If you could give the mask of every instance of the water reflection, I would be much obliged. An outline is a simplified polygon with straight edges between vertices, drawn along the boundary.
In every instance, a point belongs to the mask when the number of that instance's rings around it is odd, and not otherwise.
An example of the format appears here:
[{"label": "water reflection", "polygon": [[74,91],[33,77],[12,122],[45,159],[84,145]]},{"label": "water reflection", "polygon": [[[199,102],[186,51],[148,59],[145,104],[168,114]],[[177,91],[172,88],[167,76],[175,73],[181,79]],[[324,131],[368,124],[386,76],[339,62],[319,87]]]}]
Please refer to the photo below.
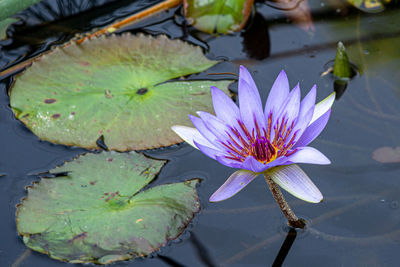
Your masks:
[{"label": "water reflection", "polygon": [[190,240],[193,246],[196,249],[196,253],[201,262],[206,266],[211,267],[216,266],[207,249],[206,246],[203,245],[197,237],[195,233],[192,232],[190,236]]},{"label": "water reflection", "polygon": [[340,99],[342,95],[343,95],[347,88],[347,82],[342,81],[338,80],[335,80],[334,83],[333,88],[334,86],[334,90],[336,93],[336,100]]},{"label": "water reflection", "polygon": [[243,43],[243,50],[247,55],[250,58],[258,60],[262,60],[266,58],[270,55],[270,49],[271,45],[267,21],[265,19],[260,13],[256,13],[249,23],[248,22],[247,28],[240,34],[243,38],[242,45]]},{"label": "water reflection", "polygon": [[274,267],[282,266],[282,265],[286,258],[297,236],[297,232],[294,228],[290,228],[284,241],[272,265]]},{"label": "water reflection", "polygon": [[165,263],[170,266],[175,267],[184,267],[186,266],[169,257],[161,255],[158,255],[158,258]]}]

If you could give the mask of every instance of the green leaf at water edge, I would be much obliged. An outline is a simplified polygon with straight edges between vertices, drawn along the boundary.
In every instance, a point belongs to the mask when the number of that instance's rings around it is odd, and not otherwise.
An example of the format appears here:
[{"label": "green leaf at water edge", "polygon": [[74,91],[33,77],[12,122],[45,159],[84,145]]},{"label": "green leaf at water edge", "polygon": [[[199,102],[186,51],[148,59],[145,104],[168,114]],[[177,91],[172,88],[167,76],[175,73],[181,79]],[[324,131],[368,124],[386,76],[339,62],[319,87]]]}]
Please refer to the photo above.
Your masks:
[{"label": "green leaf at water edge", "polygon": [[36,3],[40,1],[41,0],[0,0],[0,20],[6,19],[7,18],[23,10]]},{"label": "green leaf at water edge", "polygon": [[7,37],[6,34],[7,28],[13,23],[17,21],[18,21],[18,19],[10,18],[6,18],[8,19],[0,20],[0,40],[5,39]]},{"label": "green leaf at water edge", "polygon": [[254,0],[184,0],[184,13],[186,18],[190,21],[193,26],[202,31],[210,33],[221,33],[225,34],[234,31],[238,31],[244,27],[250,14]]},{"label": "green leaf at water edge", "polygon": [[143,191],[142,189],[152,181],[166,161],[150,159],[138,153],[121,154],[114,152],[104,152],[100,154],[87,154],[52,170],[51,173],[62,173],[66,176],[49,179],[43,177],[40,182],[28,188],[28,195],[17,208],[17,229],[27,246],[32,249],[46,254],[55,259],[77,263],[90,262],[105,264],[119,260],[124,260],[150,254],[166,244],[170,240],[177,238],[200,209],[200,205],[195,186],[199,181],[195,179],[179,183],[160,185]]},{"label": "green leaf at water edge", "polygon": [[11,91],[10,101],[17,118],[24,122],[32,131],[42,139],[50,142],[92,148],[97,148],[96,141],[99,137],[104,136],[104,142],[109,149],[121,151],[147,149],[171,145],[183,141],[169,128],[173,125],[191,125],[187,114],[193,114],[199,110],[213,112],[210,90],[211,85],[216,86],[228,93],[227,86],[231,81],[166,81],[202,71],[216,64],[218,62],[207,59],[199,48],[179,40],[171,40],[164,36],[155,37],[140,35],[136,36],[126,35],[95,39],[79,44],[72,44],[62,49],[57,49],[42,57],[23,73],[17,77]]}]

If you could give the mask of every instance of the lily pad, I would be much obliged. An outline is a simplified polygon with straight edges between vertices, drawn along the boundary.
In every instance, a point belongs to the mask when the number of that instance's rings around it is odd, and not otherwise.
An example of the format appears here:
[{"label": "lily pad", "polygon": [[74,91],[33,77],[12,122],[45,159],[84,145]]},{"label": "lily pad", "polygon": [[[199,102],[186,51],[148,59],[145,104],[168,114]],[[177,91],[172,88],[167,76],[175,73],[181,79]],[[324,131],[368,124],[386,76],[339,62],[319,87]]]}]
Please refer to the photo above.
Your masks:
[{"label": "lily pad", "polygon": [[12,24],[18,21],[18,19],[12,18],[6,18],[8,19],[0,20],[0,40],[5,39],[7,37],[6,32],[8,27]]},{"label": "lily pad", "polygon": [[98,38],[78,44],[74,43],[62,49],[56,49],[49,54],[43,56],[22,74],[17,77],[11,92],[10,101],[17,118],[24,122],[32,131],[42,139],[51,142],[88,148],[97,148],[96,141],[103,135],[106,146],[110,149],[121,151],[147,149],[171,145],[183,141],[169,128],[173,125],[191,125],[187,115],[198,110],[213,111],[209,86],[214,85],[228,92],[227,87],[231,81],[176,81],[164,83],[170,79],[176,78],[205,70],[218,62],[206,59],[200,48],[178,40],[171,40],[164,36],[153,37],[142,35],[134,36],[127,34],[120,36],[112,36],[108,38]]},{"label": "lily pad", "polygon": [[36,3],[40,1],[41,0],[0,0],[0,20],[6,19],[7,18],[23,10]]},{"label": "lily pad", "polygon": [[197,179],[190,180],[180,183],[160,185],[149,189],[143,190],[154,178],[166,161],[149,159],[139,153],[121,154],[114,152],[104,152],[100,154],[87,154],[50,171],[58,174],[56,178],[42,178],[40,182],[28,188],[28,195],[17,208],[17,229],[19,234],[23,236],[23,240],[29,248],[46,254],[55,259],[76,263],[94,262],[100,264],[107,264],[114,261],[125,260],[150,254],[166,244],[170,240],[177,238],[200,209],[200,205],[196,190]]},{"label": "lily pad", "polygon": [[237,31],[243,28],[249,18],[254,0],[184,0],[184,12],[185,16],[193,26],[202,31],[209,33],[221,33],[225,34],[230,32]]}]

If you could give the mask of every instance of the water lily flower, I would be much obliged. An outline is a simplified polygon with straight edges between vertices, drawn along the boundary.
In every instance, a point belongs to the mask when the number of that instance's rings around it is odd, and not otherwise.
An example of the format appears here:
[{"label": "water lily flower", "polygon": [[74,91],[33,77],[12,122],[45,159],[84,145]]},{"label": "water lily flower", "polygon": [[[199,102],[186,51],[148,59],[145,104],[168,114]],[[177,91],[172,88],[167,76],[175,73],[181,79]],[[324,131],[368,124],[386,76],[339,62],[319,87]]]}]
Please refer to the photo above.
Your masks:
[{"label": "water lily flower", "polygon": [[197,112],[199,117],[188,115],[195,128],[178,125],[171,127],[182,139],[211,158],[227,166],[240,169],[232,174],[227,180],[210,198],[211,203],[230,198],[241,190],[260,174],[263,174],[288,192],[301,199],[310,202],[317,203],[323,200],[322,194],[305,173],[294,163],[330,164],[329,159],[315,148],[308,146],[321,132],[327,124],[335,97],[334,92],[316,105],[316,84],[312,87],[308,94],[301,101],[299,83],[291,91],[286,73],[282,70],[271,88],[264,110],[258,90],[250,74],[245,67],[241,66],[239,76],[238,89],[239,107],[233,102],[231,98],[216,87],[211,87],[211,93],[216,116],[201,111]]}]

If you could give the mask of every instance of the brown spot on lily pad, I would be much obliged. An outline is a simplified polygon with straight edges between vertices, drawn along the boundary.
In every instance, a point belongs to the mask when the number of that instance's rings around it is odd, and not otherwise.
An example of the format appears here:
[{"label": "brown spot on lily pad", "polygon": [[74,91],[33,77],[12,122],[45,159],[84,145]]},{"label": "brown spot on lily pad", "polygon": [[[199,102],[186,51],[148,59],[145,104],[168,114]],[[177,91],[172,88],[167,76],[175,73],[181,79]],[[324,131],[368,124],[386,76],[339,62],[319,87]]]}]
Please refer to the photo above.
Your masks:
[{"label": "brown spot on lily pad", "polygon": [[146,88],[141,88],[137,90],[136,94],[141,95],[143,95],[148,92],[148,89]]},{"label": "brown spot on lily pad", "polygon": [[57,100],[53,98],[47,98],[49,99],[45,99],[44,102],[44,103],[49,104],[55,103]]},{"label": "brown spot on lily pad", "polygon": [[106,98],[111,98],[114,96],[112,95],[110,90],[106,90],[105,93]]},{"label": "brown spot on lily pad", "polygon": [[68,243],[73,243],[74,241],[78,241],[83,239],[87,237],[87,232],[83,232],[79,234],[74,236],[72,239],[68,240]]},{"label": "brown spot on lily pad", "polygon": [[193,93],[189,95],[197,96],[201,95],[205,95],[208,93],[204,92],[199,92],[197,93]]},{"label": "brown spot on lily pad", "polygon": [[52,117],[53,119],[57,119],[58,118],[62,115],[58,113],[57,114],[53,114]]}]

